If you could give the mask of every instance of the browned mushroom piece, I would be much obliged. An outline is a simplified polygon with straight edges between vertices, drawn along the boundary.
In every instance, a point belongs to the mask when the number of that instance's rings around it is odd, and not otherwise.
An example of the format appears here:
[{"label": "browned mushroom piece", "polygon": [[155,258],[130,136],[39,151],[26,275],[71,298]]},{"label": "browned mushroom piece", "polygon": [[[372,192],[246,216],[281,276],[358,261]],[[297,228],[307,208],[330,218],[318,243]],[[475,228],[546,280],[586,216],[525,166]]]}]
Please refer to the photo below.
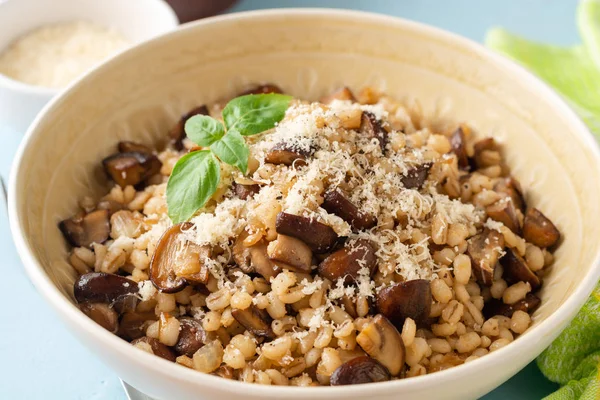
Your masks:
[{"label": "browned mushroom piece", "polygon": [[188,282],[206,284],[208,280],[209,274],[207,267],[202,263],[201,259],[208,256],[210,249],[206,246],[199,246],[193,243],[189,242],[184,238],[183,231],[190,229],[193,225],[188,222],[172,226],[162,235],[158,242],[150,263],[150,278],[155,287],[166,293],[174,293],[183,290]]},{"label": "browned mushroom piece", "polygon": [[234,375],[234,371],[232,367],[226,365],[222,365],[213,372],[212,374],[220,377],[226,379],[233,379]]},{"label": "browned mushroom piece", "polygon": [[428,162],[416,166],[409,169],[406,173],[401,179],[402,182],[405,188],[410,189],[420,189],[426,180],[428,176],[430,170],[433,164]]},{"label": "browned mushroom piece", "polygon": [[185,124],[190,117],[197,115],[209,115],[209,109],[204,105],[196,107],[181,116],[180,120],[173,126],[169,132],[170,141],[176,150],[183,150],[183,141],[186,137],[185,130]]},{"label": "browned mushroom piece", "polygon": [[251,271],[258,273],[268,281],[277,275],[282,271],[282,268],[275,263],[269,258],[267,250],[267,244],[263,239],[260,242],[249,248]]},{"label": "browned mushroom piece", "polygon": [[462,127],[459,127],[450,137],[450,141],[452,152],[457,156],[458,165],[461,169],[465,169],[469,167],[469,162],[466,147],[466,138]]},{"label": "browned mushroom piece", "polygon": [[335,100],[337,100],[357,102],[356,98],[352,92],[349,88],[344,86],[330,94],[321,98],[320,102],[324,104],[329,104]]},{"label": "browned mushroom piece", "polygon": [[351,225],[354,230],[363,230],[373,228],[377,223],[377,218],[371,215],[362,212],[349,200],[347,195],[340,188],[336,188],[327,192],[324,197],[324,201],[322,207],[327,211],[338,216]]},{"label": "browned mushroom piece", "polygon": [[252,94],[268,94],[272,93],[281,94],[283,93],[282,89],[277,86],[277,85],[269,83],[265,83],[267,84],[258,85],[242,92],[237,96],[240,96]]},{"label": "browned mushroom piece", "polygon": [[103,303],[84,303],[79,305],[81,311],[94,321],[103,327],[107,330],[112,333],[116,333],[119,327],[118,320],[118,316],[116,311],[107,304]]},{"label": "browned mushroom piece", "polygon": [[104,168],[108,176],[119,185],[123,187],[130,185],[134,186],[144,181],[154,175],[160,172],[162,164],[158,158],[154,155],[149,153],[135,152],[129,152],[125,153],[117,153],[105,158],[102,162]]},{"label": "browned mushroom piece", "polygon": [[121,276],[99,272],[91,272],[80,276],[74,283],[74,297],[78,303],[104,303],[113,306],[125,302],[128,298],[133,299],[137,299],[138,289],[138,285],[136,282]]},{"label": "browned mushroom piece", "polygon": [[368,356],[362,356],[349,360],[336,369],[331,376],[330,383],[333,386],[358,384],[389,381],[391,378],[389,371],[378,361]]},{"label": "browned mushroom piece", "polygon": [[340,302],[345,312],[346,312],[353,318],[357,318],[358,314],[356,309],[356,305],[354,301],[351,297],[345,295],[341,297]]},{"label": "browned mushroom piece", "polygon": [[364,325],[362,329],[356,338],[357,344],[371,357],[386,367],[389,372],[392,376],[396,376],[400,373],[405,362],[405,350],[403,342],[399,332],[389,320],[381,314],[377,314],[372,321]]},{"label": "browned mushroom piece", "polygon": [[495,164],[489,162],[487,155],[489,151],[498,151],[498,146],[493,138],[486,138],[479,141],[474,144],[474,151],[473,162],[477,168],[486,168]]},{"label": "browned mushroom piece", "polygon": [[134,346],[139,343],[145,343],[149,345],[152,350],[153,354],[169,361],[175,362],[177,356],[175,352],[170,348],[156,339],[147,336],[143,336],[131,342]]},{"label": "browned mushroom piece", "polygon": [[123,204],[113,200],[107,199],[103,200],[102,200],[97,204],[96,208],[99,210],[107,210],[108,212],[108,217],[112,216],[115,212],[122,210],[127,206]]},{"label": "browned mushroom piece", "polygon": [[382,289],[378,293],[376,298],[378,311],[392,322],[398,329],[402,329],[402,327],[406,318],[411,318],[418,324],[422,326],[427,324],[433,300],[429,281],[422,279],[416,279],[393,284]]},{"label": "browned mushroom piece", "polygon": [[522,211],[524,211],[526,207],[526,203],[520,183],[516,179],[511,177],[507,177],[498,181],[494,186],[494,190],[498,193],[504,194],[510,197],[515,207]]},{"label": "browned mushroom piece", "polygon": [[494,271],[495,267],[500,255],[504,248],[504,238],[502,234],[495,230],[491,230],[486,228],[483,232],[471,238],[468,242],[467,253],[471,259],[474,274],[478,282],[484,285],[490,286],[492,284]]},{"label": "browned mushroom piece", "polygon": [[264,161],[267,163],[278,165],[280,164],[290,166],[292,165],[299,166],[306,164],[305,160],[312,154],[313,150],[311,149],[308,150],[302,146],[292,144],[292,143],[281,142],[277,144],[266,153]]},{"label": "browned mushroom piece", "polygon": [[157,317],[153,311],[147,312],[127,312],[122,315],[119,324],[119,328],[117,332],[117,335],[128,341],[137,339],[145,335],[149,322],[147,321],[156,321]]},{"label": "browned mushroom piece", "polygon": [[84,215],[77,215],[69,219],[64,220],[59,223],[59,228],[67,241],[74,247],[88,247],[94,243],[103,243],[109,238],[110,232],[110,218],[108,210],[100,209]]},{"label": "browned mushroom piece", "polygon": [[277,233],[294,237],[299,239],[306,243],[312,251],[319,254],[324,253],[332,249],[338,240],[338,236],[333,229],[329,226],[319,222],[315,219],[291,214],[280,211],[276,218],[276,229]]},{"label": "browned mushroom piece", "polygon": [[366,137],[371,138],[375,138],[378,140],[382,153],[384,153],[386,146],[388,142],[388,132],[384,128],[382,124],[372,112],[364,111],[362,115],[360,130]]},{"label": "browned mushroom piece", "polygon": [[494,220],[503,223],[505,226],[518,235],[521,233],[521,228],[519,219],[517,215],[517,210],[510,197],[506,197],[486,207],[485,210],[488,216]]},{"label": "browned mushroom piece", "polygon": [[498,315],[502,315],[510,318],[513,314],[517,310],[526,312],[530,314],[534,312],[538,308],[541,303],[541,300],[536,294],[528,293],[525,298],[512,304],[506,304],[501,300],[493,299],[485,303],[483,310],[484,315],[486,319]]},{"label": "browned mushroom piece", "polygon": [[253,305],[248,308],[243,310],[239,309],[232,309],[232,315],[236,320],[240,324],[255,336],[263,337],[272,340],[276,338],[276,336],[271,328],[271,319],[268,313],[264,310],[262,310]]},{"label": "browned mushroom piece", "polygon": [[541,282],[538,276],[532,271],[530,269],[523,258],[513,250],[507,247],[505,250],[506,254],[499,260],[503,268],[505,280],[509,283],[515,283],[520,281],[524,281],[529,283],[534,291],[540,286]]},{"label": "browned mushroom piece", "polygon": [[234,244],[232,248],[232,256],[233,260],[238,267],[245,273],[249,273],[254,272],[252,265],[250,248],[244,245],[244,240],[248,237],[248,233],[244,230],[236,239]]},{"label": "browned mushroom piece", "polygon": [[260,191],[260,185],[256,184],[247,185],[235,183],[234,182],[233,186],[235,194],[242,200],[247,200],[251,198]]},{"label": "browned mushroom piece", "polygon": [[178,340],[174,347],[174,349],[178,354],[185,355],[192,357],[197,350],[206,344],[216,339],[214,332],[206,332],[199,321],[188,317],[184,317],[179,320],[180,324],[180,328]]},{"label": "browned mushroom piece", "polygon": [[349,284],[356,280],[360,274],[360,270],[364,267],[369,270],[369,277],[373,274],[377,265],[377,258],[375,249],[371,242],[365,239],[357,239],[357,240],[349,242],[342,248],[332,253],[319,264],[318,269],[319,275],[335,283],[340,278],[344,278],[344,283]]},{"label": "browned mushroom piece", "polygon": [[296,238],[286,235],[278,234],[276,239],[268,244],[267,253],[270,259],[276,263],[281,262],[294,268],[302,272],[310,272],[312,263],[312,251],[304,242]]},{"label": "browned mushroom piece", "polygon": [[120,153],[137,152],[143,153],[152,154],[152,150],[148,147],[142,144],[136,142],[130,141],[120,141],[118,144],[118,150]]},{"label": "browned mushroom piece", "polygon": [[554,224],[543,214],[537,209],[529,206],[525,215],[523,226],[523,236],[525,240],[539,247],[543,248],[550,247],[556,244],[560,238],[560,233]]}]

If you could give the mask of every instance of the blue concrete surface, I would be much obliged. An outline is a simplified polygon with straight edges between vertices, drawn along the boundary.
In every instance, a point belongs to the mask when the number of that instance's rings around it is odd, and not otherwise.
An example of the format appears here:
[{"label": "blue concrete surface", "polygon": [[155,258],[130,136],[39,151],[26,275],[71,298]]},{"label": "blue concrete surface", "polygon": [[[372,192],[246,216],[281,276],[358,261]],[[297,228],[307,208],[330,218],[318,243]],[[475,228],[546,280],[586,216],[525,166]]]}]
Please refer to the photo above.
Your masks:
[{"label": "blue concrete surface", "polygon": [[[108,399],[121,400],[125,398],[117,376],[97,360],[68,333],[26,278],[10,237],[6,212],[0,198],[0,249],[3,283],[0,292],[0,304],[4,305],[0,323],[0,399],[45,399],[54,400],[87,399],[91,400]],[[574,18],[576,0],[384,0],[352,1],[330,0],[326,1],[308,0],[245,0],[234,7],[231,12],[273,7],[314,7],[349,8],[377,12],[419,21],[449,30],[481,42],[486,31],[491,26],[499,25],[536,40],[565,45],[576,43],[578,39]],[[488,396],[484,400],[515,399],[539,399],[556,388],[544,379],[533,364]],[[2,126],[0,121],[0,175],[7,178],[11,160],[22,135]]]}]

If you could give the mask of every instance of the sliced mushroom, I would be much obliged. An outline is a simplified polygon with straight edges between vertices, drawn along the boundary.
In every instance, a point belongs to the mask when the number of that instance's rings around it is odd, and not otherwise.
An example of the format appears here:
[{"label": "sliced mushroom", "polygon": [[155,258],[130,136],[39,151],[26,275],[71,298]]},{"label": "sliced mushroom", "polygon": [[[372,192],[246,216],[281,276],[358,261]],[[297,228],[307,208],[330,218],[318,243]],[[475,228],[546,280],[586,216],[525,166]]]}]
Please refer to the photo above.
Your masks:
[{"label": "sliced mushroom", "polygon": [[176,150],[183,150],[183,141],[186,137],[185,130],[185,124],[190,117],[197,115],[209,115],[209,110],[205,105],[201,105],[201,106],[194,108],[188,112],[181,116],[180,120],[173,126],[169,132],[170,141]]},{"label": "sliced mushroom", "polygon": [[264,162],[279,165],[281,164],[289,166],[293,165],[297,166],[306,165],[304,160],[312,154],[313,150],[311,149],[307,150],[302,146],[295,145],[290,143],[282,142],[277,144],[266,153]]},{"label": "sliced mushroom", "polygon": [[281,212],[276,216],[276,229],[277,233],[294,237],[299,239],[306,243],[312,251],[319,254],[329,251],[336,243],[338,237],[334,230],[329,226],[319,222],[315,219],[295,215]]},{"label": "sliced mushroom", "polygon": [[262,310],[253,305],[248,308],[243,310],[239,309],[232,309],[232,315],[236,320],[239,323],[251,333],[256,336],[263,337],[272,340],[276,338],[276,336],[271,328],[271,319],[268,313],[264,310]]},{"label": "sliced mushroom", "polygon": [[148,321],[156,321],[157,317],[153,311],[148,312],[128,312],[123,314],[120,320],[117,335],[128,341],[134,340],[144,336],[147,328],[150,322]]},{"label": "sliced mushroom", "polygon": [[242,200],[246,200],[251,198],[260,191],[260,185],[256,184],[249,185],[245,185],[236,183],[233,184],[235,194]]},{"label": "sliced mushroom", "polygon": [[428,176],[430,170],[433,164],[428,162],[416,166],[409,169],[405,175],[401,179],[402,182],[405,188],[410,189],[420,189],[426,180]]},{"label": "sliced mushroom", "polygon": [[469,162],[466,147],[466,138],[461,126],[450,136],[450,141],[452,152],[457,156],[458,165],[461,169],[465,169],[469,167]]},{"label": "sliced mushroom", "polygon": [[206,344],[216,339],[214,332],[206,332],[199,321],[188,317],[184,317],[179,319],[180,325],[180,330],[178,340],[174,347],[174,349],[178,354],[185,355],[192,357],[197,350]]},{"label": "sliced mushroom", "polygon": [[354,301],[351,297],[345,295],[341,297],[340,302],[344,311],[348,313],[352,318],[357,318],[358,314],[356,309],[356,305]]},{"label": "sliced mushroom", "polygon": [[269,258],[267,250],[267,244],[263,239],[260,242],[249,248],[251,265],[251,270],[261,275],[268,281],[273,277],[279,274],[283,269],[275,263]]},{"label": "sliced mushroom", "polygon": [[59,228],[67,241],[74,247],[88,247],[95,243],[103,243],[109,238],[110,228],[109,211],[102,209],[94,211],[82,216],[77,215],[69,219],[64,220],[59,223]]},{"label": "sliced mushroom", "polygon": [[433,300],[429,280],[417,279],[393,284],[380,290],[377,295],[377,308],[379,312],[390,320],[398,329],[402,329],[402,327],[406,318],[411,318],[418,324],[422,326],[427,324]]},{"label": "sliced mushroom", "polygon": [[388,132],[384,128],[382,124],[372,112],[364,111],[362,115],[360,130],[366,137],[371,138],[375,138],[378,140],[382,153],[384,153],[386,146],[388,142]]},{"label": "sliced mushroom", "polygon": [[252,265],[250,248],[244,245],[244,240],[248,237],[248,233],[244,230],[236,239],[234,244],[232,248],[232,256],[233,260],[238,267],[245,273],[249,273],[254,272]]},{"label": "sliced mushroom", "polygon": [[322,207],[327,211],[338,216],[351,225],[354,230],[363,230],[373,228],[377,223],[377,218],[371,215],[362,212],[350,201],[345,193],[340,188],[336,188],[327,192],[324,197],[324,201]]},{"label": "sliced mushroom", "polygon": [[172,226],[162,235],[158,242],[150,263],[150,278],[155,287],[166,293],[174,293],[184,289],[188,281],[196,283],[206,284],[208,280],[208,271],[201,261],[201,253],[205,258],[209,249],[204,246],[199,246],[193,243],[186,241],[182,232],[192,227],[191,223],[187,222]]},{"label": "sliced mushroom", "polygon": [[358,384],[389,381],[391,377],[389,371],[380,363],[374,359],[368,356],[361,356],[346,362],[336,369],[331,376],[330,383],[333,386]]},{"label": "sliced mushroom", "polygon": [[137,152],[143,153],[152,154],[152,150],[148,147],[142,144],[136,142],[130,141],[120,141],[118,144],[118,150],[120,153]]},{"label": "sliced mushroom", "polygon": [[526,207],[526,203],[523,194],[520,183],[516,179],[511,177],[507,177],[498,181],[494,186],[494,191],[505,194],[511,198],[513,203],[515,207],[522,211],[524,211]]},{"label": "sliced mushroom", "polygon": [[238,96],[240,96],[252,94],[267,94],[272,93],[281,94],[283,93],[282,89],[277,86],[277,85],[269,83],[265,83],[267,84],[258,85],[254,87],[244,91],[239,94]]},{"label": "sliced mushroom", "polygon": [[560,238],[560,233],[554,224],[543,214],[537,209],[529,206],[525,215],[523,227],[523,236],[525,240],[539,247],[545,248],[550,247],[556,244]]},{"label": "sliced mushroom", "polygon": [[487,156],[487,152],[493,151],[497,151],[498,148],[496,143],[493,138],[486,138],[479,141],[474,144],[474,155],[473,159],[474,163],[477,168],[485,168],[494,165],[488,161]]},{"label": "sliced mushroom", "polygon": [[78,303],[103,303],[115,306],[124,302],[129,299],[137,300],[138,288],[138,284],[131,280],[121,276],[99,272],[92,272],[80,276],[74,283],[74,297]]},{"label": "sliced mushroom", "polygon": [[162,164],[158,158],[153,154],[138,152],[128,152],[126,153],[117,153],[105,158],[102,162],[104,168],[108,176],[119,185],[123,187],[130,185],[134,186],[144,181],[154,175],[160,172]]},{"label": "sliced mushroom", "polygon": [[103,327],[107,330],[112,333],[116,333],[119,327],[118,322],[118,316],[116,311],[107,304],[103,303],[84,303],[79,306],[81,311],[94,321]]},{"label": "sliced mushroom", "polygon": [[360,275],[359,271],[364,267],[370,271],[369,276],[373,274],[377,265],[377,260],[376,251],[372,244],[367,239],[358,239],[354,241],[346,243],[344,247],[334,252],[326,258],[319,264],[318,269],[319,275],[335,283],[340,278],[344,278],[344,281],[347,285],[357,279]]},{"label": "sliced mushroom", "polygon": [[330,94],[321,98],[320,102],[324,104],[329,104],[335,100],[348,101],[357,102],[356,98],[352,92],[349,88],[344,86]]},{"label": "sliced mushroom", "polygon": [[110,217],[116,212],[124,209],[126,207],[123,204],[113,200],[105,199],[107,200],[101,200],[97,205],[97,209],[100,210],[107,210],[108,212],[108,216]]},{"label": "sliced mushroom", "polygon": [[496,221],[502,222],[505,226],[518,235],[521,233],[521,227],[515,206],[510,197],[506,197],[486,207],[485,210],[489,217]]},{"label": "sliced mushroom", "polygon": [[366,324],[357,336],[356,340],[359,346],[371,357],[386,367],[389,372],[392,376],[397,376],[401,371],[405,361],[405,350],[403,342],[399,332],[390,321],[381,314],[377,314],[372,321]]},{"label": "sliced mushroom", "polygon": [[483,312],[486,319],[490,318],[496,315],[501,315],[511,318],[514,312],[518,310],[526,312],[530,314],[534,312],[538,308],[541,303],[541,300],[536,294],[528,293],[524,299],[512,304],[504,304],[502,300],[493,299],[484,304]]},{"label": "sliced mushroom", "polygon": [[268,244],[267,253],[270,259],[275,262],[282,262],[293,267],[301,272],[310,272],[312,263],[312,251],[304,242],[296,238],[286,235],[278,234],[276,239]]},{"label": "sliced mushroom", "polygon": [[135,340],[130,343],[135,346],[140,343],[145,343],[149,345],[152,350],[153,354],[169,361],[174,362],[176,361],[176,354],[169,347],[159,341],[159,340],[145,336]]},{"label": "sliced mushroom", "polygon": [[495,266],[504,247],[504,238],[502,234],[495,230],[485,229],[482,233],[471,238],[468,242],[467,253],[470,257],[472,262],[473,272],[478,282],[488,286],[492,284]]},{"label": "sliced mushroom", "polygon": [[506,254],[499,260],[503,268],[505,280],[509,283],[515,283],[521,281],[529,282],[531,286],[532,290],[536,290],[541,284],[540,280],[536,274],[528,267],[525,260],[518,254],[508,247],[505,250]]},{"label": "sliced mushroom", "polygon": [[222,365],[213,372],[212,374],[220,377],[226,379],[233,379],[234,376],[234,372],[233,368],[227,365]]}]

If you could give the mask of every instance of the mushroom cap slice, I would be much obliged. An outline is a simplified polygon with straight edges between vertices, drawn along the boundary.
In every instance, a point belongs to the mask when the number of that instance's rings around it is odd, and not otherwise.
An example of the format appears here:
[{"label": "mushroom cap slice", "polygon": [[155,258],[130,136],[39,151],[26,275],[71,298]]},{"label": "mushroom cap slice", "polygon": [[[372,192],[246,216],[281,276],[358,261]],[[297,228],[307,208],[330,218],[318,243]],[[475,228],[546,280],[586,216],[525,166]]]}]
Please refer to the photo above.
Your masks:
[{"label": "mushroom cap slice", "polygon": [[176,150],[183,150],[183,141],[186,137],[185,130],[185,124],[190,117],[197,115],[209,115],[209,110],[205,105],[201,105],[192,109],[186,113],[182,115],[178,122],[173,126],[169,132],[170,141]]},{"label": "mushroom cap slice", "polygon": [[538,308],[541,303],[541,300],[536,294],[528,293],[524,299],[512,304],[506,304],[501,300],[493,299],[485,303],[483,311],[485,318],[490,318],[496,315],[501,315],[511,318],[514,312],[518,310],[526,312],[530,314],[534,312]]},{"label": "mushroom cap slice", "polygon": [[512,283],[523,281],[530,283],[532,290],[536,290],[540,286],[541,282],[538,276],[532,271],[531,271],[526,262],[520,255],[510,248],[505,248],[506,253],[500,260],[501,265],[503,266],[504,276],[507,282]]},{"label": "mushroom cap slice", "polygon": [[529,206],[525,215],[523,227],[523,237],[529,242],[539,247],[545,248],[550,247],[556,244],[560,238],[560,233],[554,224],[543,214],[537,209]]},{"label": "mushroom cap slice", "polygon": [[186,355],[190,357],[200,348],[211,341],[215,340],[215,333],[205,331],[200,321],[194,319],[189,317],[184,317],[179,319],[180,325],[180,330],[178,340],[173,349],[179,354]]},{"label": "mushroom cap slice", "polygon": [[174,351],[170,348],[156,339],[146,336],[134,340],[130,343],[135,346],[136,344],[141,342],[146,343],[152,348],[153,354],[169,361],[175,362],[177,357]]},{"label": "mushroom cap slice", "polygon": [[466,139],[465,134],[462,127],[458,127],[453,133],[450,137],[450,141],[452,152],[457,156],[458,165],[461,169],[465,169],[469,167],[469,163],[468,156],[466,148]]},{"label": "mushroom cap slice", "polygon": [[417,279],[393,284],[380,290],[377,294],[377,307],[378,311],[390,320],[398,329],[402,329],[402,327],[406,318],[412,318],[418,325],[423,325],[427,323],[431,309],[431,305],[433,300],[429,280]]},{"label": "mushroom cap slice", "polygon": [[275,262],[282,262],[302,272],[310,272],[312,263],[312,251],[304,242],[296,238],[286,235],[278,234],[276,239],[268,244],[267,253],[270,259]]},{"label": "mushroom cap slice", "polygon": [[420,189],[423,185],[427,178],[433,163],[427,162],[416,166],[409,169],[406,173],[401,179],[402,182],[405,188],[410,189]]},{"label": "mushroom cap slice", "polygon": [[399,332],[390,321],[381,314],[377,314],[372,321],[366,324],[357,336],[356,340],[360,347],[371,357],[386,367],[389,372],[392,376],[397,376],[401,371],[405,362],[405,350],[403,342]]},{"label": "mushroom cap slice", "polygon": [[304,160],[312,154],[313,150],[311,149],[307,150],[303,147],[296,145],[292,143],[280,142],[268,151],[265,155],[264,163],[269,163],[277,165],[288,165],[286,166],[296,165],[300,166],[305,164]]},{"label": "mushroom cap slice", "polygon": [[91,272],[80,276],[74,283],[74,297],[78,303],[103,303],[111,305],[124,301],[125,298],[136,298],[138,291],[138,284],[134,281],[118,275],[99,272]]},{"label": "mushroom cap slice", "polygon": [[349,360],[336,369],[331,376],[330,383],[332,386],[343,385],[347,385],[389,381],[391,377],[389,372],[386,367],[376,360],[368,356],[362,356]]},{"label": "mushroom cap slice", "polygon": [[502,222],[505,226],[518,235],[521,233],[521,228],[515,205],[510,197],[506,197],[486,207],[485,210],[489,217],[496,221]]},{"label": "mushroom cap slice", "polygon": [[486,229],[481,233],[472,237],[468,242],[467,253],[471,259],[474,274],[478,282],[488,286],[492,284],[494,271],[495,267],[500,255],[504,248],[504,238],[502,234],[495,230]]},{"label": "mushroom cap slice", "polygon": [[356,205],[351,202],[346,194],[340,188],[336,188],[329,191],[324,195],[324,200],[322,207],[328,212],[337,215],[345,221],[349,223],[354,230],[365,230],[374,227],[377,223],[377,218],[371,215],[361,212]]},{"label": "mushroom cap slice", "polygon": [[388,133],[383,126],[380,120],[372,113],[368,111],[364,111],[362,115],[361,121],[361,125],[359,129],[366,137],[370,138],[374,138],[378,140],[382,153],[384,153],[388,142]]},{"label": "mushroom cap slice", "polygon": [[134,186],[140,183],[154,175],[160,172],[162,165],[161,161],[153,154],[138,152],[128,152],[126,153],[117,153],[105,158],[102,162],[104,168],[108,176],[119,185],[123,187],[130,185]]},{"label": "mushroom cap slice", "polygon": [[233,184],[234,192],[240,199],[245,200],[251,198],[260,191],[260,185],[256,184],[249,185],[239,184],[234,182]]},{"label": "mushroom cap slice", "polygon": [[210,250],[205,246],[199,246],[193,243],[189,242],[184,238],[183,231],[189,229],[193,226],[190,222],[185,222],[171,227],[166,231],[162,235],[158,242],[150,263],[150,278],[155,287],[166,293],[174,293],[183,290],[188,282],[205,284],[208,280],[208,271],[201,261],[201,255],[207,257]]},{"label": "mushroom cap slice", "polygon": [[109,211],[104,209],[99,209],[82,216],[77,215],[69,219],[64,220],[59,223],[59,228],[67,241],[74,247],[89,247],[94,243],[103,243],[109,238],[110,232],[110,226]]},{"label": "mushroom cap slice", "polygon": [[117,335],[128,341],[138,339],[146,334],[146,329],[149,324],[149,321],[156,321],[158,318],[153,310],[148,312],[127,312],[122,315],[119,324]]},{"label": "mushroom cap slice", "polygon": [[345,243],[344,247],[332,253],[319,264],[318,269],[319,275],[335,283],[340,278],[344,278],[344,283],[349,284],[356,280],[359,276],[362,268],[368,269],[370,277],[374,273],[377,263],[376,250],[369,240],[363,239],[359,239]]},{"label": "mushroom cap slice", "polygon": [[231,313],[238,323],[239,323],[251,333],[258,336],[273,340],[277,337],[271,329],[271,319],[268,313],[264,310],[262,310],[253,305],[248,308],[243,310],[241,309],[233,309]]},{"label": "mushroom cap slice", "polygon": [[504,194],[510,197],[515,207],[522,211],[524,211],[526,207],[526,203],[521,186],[518,180],[512,177],[507,177],[500,180],[494,185],[494,191]]},{"label": "mushroom cap slice", "polygon": [[112,333],[116,333],[119,328],[117,312],[107,304],[103,303],[84,303],[79,306],[81,311],[94,321]]},{"label": "mushroom cap slice", "polygon": [[152,154],[152,150],[148,147],[142,144],[136,142],[130,141],[120,141],[118,144],[118,150],[120,153],[135,152],[145,153]]},{"label": "mushroom cap slice", "polygon": [[335,246],[338,236],[333,229],[329,226],[319,222],[315,219],[281,212],[276,216],[276,229],[277,233],[297,238],[306,243],[311,250],[316,253],[325,253]]}]

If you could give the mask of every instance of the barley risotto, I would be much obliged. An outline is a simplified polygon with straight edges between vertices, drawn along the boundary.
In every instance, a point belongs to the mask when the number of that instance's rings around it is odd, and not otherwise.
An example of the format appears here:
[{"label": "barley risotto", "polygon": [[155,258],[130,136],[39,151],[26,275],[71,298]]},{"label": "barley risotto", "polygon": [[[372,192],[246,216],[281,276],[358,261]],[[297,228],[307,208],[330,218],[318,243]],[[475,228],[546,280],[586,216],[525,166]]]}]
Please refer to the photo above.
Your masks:
[{"label": "barley risotto", "polygon": [[522,188],[503,160],[501,146],[482,132],[477,136],[464,124],[436,131],[419,113],[418,107],[409,107],[369,87],[355,94],[345,87],[313,103],[285,97],[277,86],[270,84],[252,88],[235,99],[198,107],[181,117],[165,136],[169,143],[161,152],[134,142],[118,142],[118,151],[101,162],[113,186],[102,199],[81,198],[79,213],[58,225],[72,248],[68,261],[79,274],[73,293],[83,313],[138,348],[189,368],[231,379],[270,385],[345,385],[401,379],[431,373],[471,361],[507,345],[528,329],[540,300],[537,294],[561,235],[544,213],[528,204]]}]

